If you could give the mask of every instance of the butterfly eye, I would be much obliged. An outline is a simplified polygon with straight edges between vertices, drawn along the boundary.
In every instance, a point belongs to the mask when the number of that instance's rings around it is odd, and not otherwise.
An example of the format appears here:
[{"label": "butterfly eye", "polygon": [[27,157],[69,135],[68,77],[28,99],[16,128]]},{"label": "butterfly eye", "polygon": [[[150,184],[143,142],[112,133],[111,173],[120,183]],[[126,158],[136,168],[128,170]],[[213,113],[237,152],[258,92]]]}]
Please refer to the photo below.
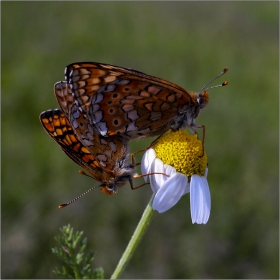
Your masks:
[{"label": "butterfly eye", "polygon": [[205,103],[203,98],[198,98],[197,101],[198,104],[200,109],[202,109],[203,108]]},{"label": "butterfly eye", "polygon": [[199,106],[200,109],[203,109],[207,104],[209,100],[209,97],[208,92],[204,91],[204,92],[198,95],[197,98],[197,102]]},{"label": "butterfly eye", "polygon": [[101,191],[105,194],[111,195],[116,193],[117,192],[115,186],[113,184],[109,183],[107,183],[107,184],[101,187]]}]

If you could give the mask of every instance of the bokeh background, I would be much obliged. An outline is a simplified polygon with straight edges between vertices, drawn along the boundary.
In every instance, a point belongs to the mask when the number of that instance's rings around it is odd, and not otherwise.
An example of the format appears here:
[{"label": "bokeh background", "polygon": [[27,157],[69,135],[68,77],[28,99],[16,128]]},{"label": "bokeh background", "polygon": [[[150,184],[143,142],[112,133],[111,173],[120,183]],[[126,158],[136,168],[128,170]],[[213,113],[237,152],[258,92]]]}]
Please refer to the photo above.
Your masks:
[{"label": "bokeh background", "polygon": [[[39,114],[48,109],[58,108],[53,92],[54,83],[64,79],[64,67],[73,62],[84,61],[95,61],[132,68],[173,82],[189,90],[197,91],[225,67],[229,67],[229,72],[215,83],[220,83],[228,79],[229,86],[210,90],[210,103],[201,113],[195,122],[206,125],[206,140],[205,147],[209,162],[208,181],[211,189],[212,209],[209,222],[205,225],[192,225],[189,208],[189,195],[184,196],[177,205],[163,215],[157,213],[122,277],[129,278],[279,278],[279,158],[279,114],[279,2],[2,2],[2,209],[2,278],[57,278],[51,271],[62,263],[51,253],[51,248],[57,246],[53,237],[59,234],[59,228],[69,223],[88,237],[89,249],[96,251],[94,266],[102,266],[108,279],[117,264],[152,194],[148,186],[131,192],[129,185],[122,188],[117,195],[109,197],[96,190],[65,209],[59,210],[57,206],[77,196],[99,182],[78,174],[80,167],[70,160],[44,131],[39,121]],[[135,151],[147,146],[153,139],[132,141],[130,150]],[[143,182],[139,179],[136,184]]]}]

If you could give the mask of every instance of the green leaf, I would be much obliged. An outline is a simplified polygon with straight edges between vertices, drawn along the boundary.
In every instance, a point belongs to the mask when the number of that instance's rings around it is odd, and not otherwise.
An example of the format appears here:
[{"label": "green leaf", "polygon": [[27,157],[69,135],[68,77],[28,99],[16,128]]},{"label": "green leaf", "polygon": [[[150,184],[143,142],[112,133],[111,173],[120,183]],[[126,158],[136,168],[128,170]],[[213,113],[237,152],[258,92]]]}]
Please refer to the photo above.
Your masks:
[{"label": "green leaf", "polygon": [[68,226],[63,226],[60,230],[62,235],[54,237],[56,241],[59,245],[59,247],[52,248],[52,252],[67,266],[62,266],[62,269],[56,268],[52,271],[57,275],[69,279],[104,279],[104,273],[103,268],[98,268],[94,269],[90,266],[94,259],[95,252],[90,252],[86,257],[84,252],[86,249],[87,242],[87,238],[81,239],[84,232],[78,232],[74,233],[74,229],[68,224]]}]

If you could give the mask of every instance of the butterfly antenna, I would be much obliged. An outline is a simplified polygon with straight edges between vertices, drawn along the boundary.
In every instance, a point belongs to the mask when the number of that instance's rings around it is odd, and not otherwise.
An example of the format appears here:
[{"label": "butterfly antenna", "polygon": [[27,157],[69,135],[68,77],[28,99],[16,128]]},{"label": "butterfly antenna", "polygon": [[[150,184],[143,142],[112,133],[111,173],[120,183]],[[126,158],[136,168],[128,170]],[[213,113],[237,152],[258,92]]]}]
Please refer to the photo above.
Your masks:
[{"label": "butterfly antenna", "polygon": [[65,207],[71,204],[85,195],[96,188],[101,186],[101,185],[99,186],[95,186],[91,188],[74,199],[64,204],[59,205],[58,208],[60,209]]},{"label": "butterfly antenna", "polygon": [[[64,204],[59,205],[58,209],[59,208],[60,209],[65,207],[71,204],[85,195],[96,188],[101,186],[101,185],[99,186],[95,186],[91,188],[74,199]],[[85,171],[79,170],[79,172],[82,176],[83,175],[93,178],[92,177],[84,172]]]},{"label": "butterfly antenna", "polygon": [[207,86],[220,77],[225,74],[228,70],[228,69],[229,68],[225,67],[222,72],[215,77],[211,80],[205,85],[202,88],[199,93],[199,95],[206,90],[208,90],[213,88],[222,87],[220,86],[225,86],[229,83],[226,81],[219,85],[209,87],[208,89]]}]

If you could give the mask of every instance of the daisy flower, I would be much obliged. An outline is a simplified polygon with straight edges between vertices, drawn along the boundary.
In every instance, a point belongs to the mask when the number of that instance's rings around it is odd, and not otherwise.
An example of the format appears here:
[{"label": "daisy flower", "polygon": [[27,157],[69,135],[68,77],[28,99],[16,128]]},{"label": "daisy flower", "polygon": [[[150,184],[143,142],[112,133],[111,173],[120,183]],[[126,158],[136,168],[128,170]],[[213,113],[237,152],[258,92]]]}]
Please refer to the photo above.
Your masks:
[{"label": "daisy flower", "polygon": [[169,133],[160,138],[154,146],[146,151],[141,162],[141,168],[142,174],[147,174],[155,172],[166,173],[169,177],[157,173],[143,178],[149,177],[152,190],[155,194],[152,207],[160,213],[167,211],[177,203],[183,195],[190,193],[190,203],[192,223],[202,224],[206,224],[210,215],[211,203],[211,199],[209,187],[207,180],[207,175],[208,171],[207,164],[207,157],[202,144],[197,138],[197,134],[191,135],[181,130]]}]

